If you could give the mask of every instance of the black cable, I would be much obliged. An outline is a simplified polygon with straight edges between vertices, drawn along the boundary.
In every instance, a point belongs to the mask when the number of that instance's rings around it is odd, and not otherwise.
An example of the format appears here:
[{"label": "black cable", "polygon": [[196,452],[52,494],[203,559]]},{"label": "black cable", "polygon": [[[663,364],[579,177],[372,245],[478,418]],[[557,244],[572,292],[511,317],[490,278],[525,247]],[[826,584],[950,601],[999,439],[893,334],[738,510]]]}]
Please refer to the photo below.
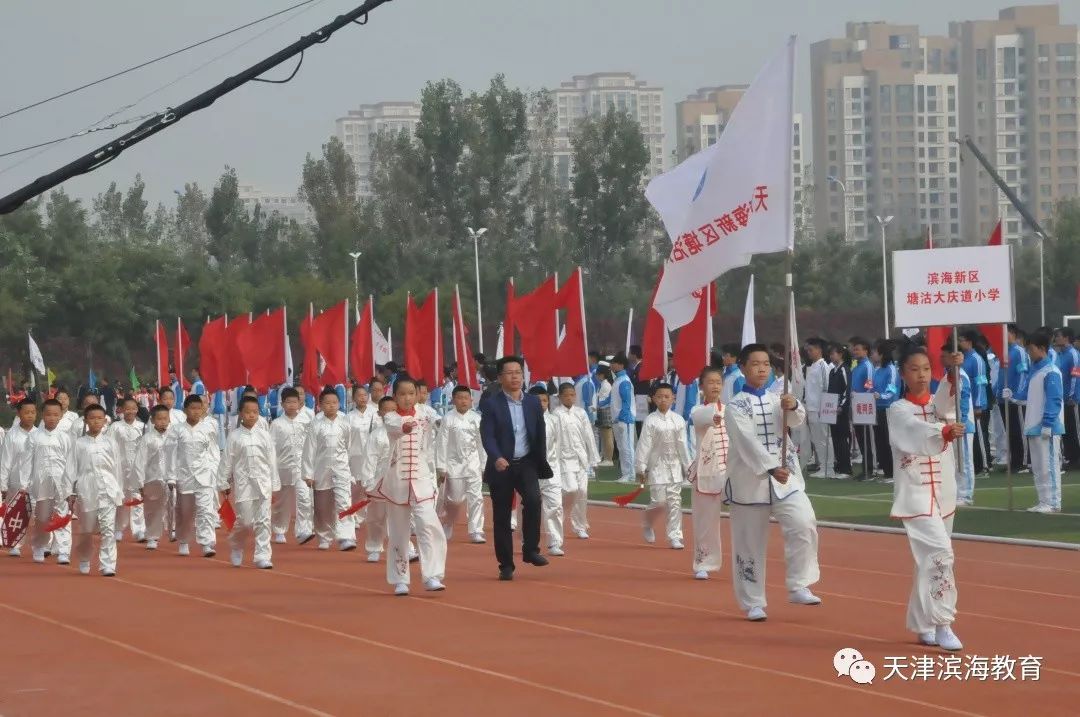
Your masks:
[{"label": "black cable", "polygon": [[275,80],[259,78],[253,78],[253,81],[275,84],[284,84],[289,82],[295,77],[302,65],[304,57],[304,52],[302,51],[297,65],[289,76],[282,80]]},{"label": "black cable", "polygon": [[287,8],[177,50],[130,67],[107,76],[72,89],[24,106],[0,115],[0,120],[80,91],[150,65],[250,27],[310,3],[315,0],[304,0]]},{"label": "black cable", "polygon": [[115,158],[126,149],[180,121],[183,117],[210,106],[217,100],[312,46],[326,41],[338,30],[392,0],[366,0],[363,5],[336,17],[333,21],[237,74],[227,78],[215,86],[173,108],[160,112],[131,131],[45,175],[0,199],[0,214],[12,213],[30,199],[76,176],[87,173]]}]

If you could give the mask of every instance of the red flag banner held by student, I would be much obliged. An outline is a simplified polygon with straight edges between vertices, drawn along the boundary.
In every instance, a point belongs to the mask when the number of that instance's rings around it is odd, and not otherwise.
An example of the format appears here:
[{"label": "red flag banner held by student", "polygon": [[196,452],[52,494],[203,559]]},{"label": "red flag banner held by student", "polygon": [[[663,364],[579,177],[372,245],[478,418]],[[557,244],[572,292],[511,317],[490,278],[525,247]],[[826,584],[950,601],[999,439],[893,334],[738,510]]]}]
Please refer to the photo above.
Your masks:
[{"label": "red flag banner held by student", "polygon": [[301,323],[300,328],[301,341],[304,347],[304,360],[301,380],[301,384],[308,393],[317,398],[321,390],[319,379],[319,359],[314,337],[314,321],[313,310],[309,309],[309,313]]},{"label": "red flag banner held by student", "polygon": [[369,504],[372,501],[369,499],[365,499],[352,504],[350,507],[339,512],[338,515],[339,520],[354,514]]},{"label": "red flag banner held by student", "polygon": [[577,268],[566,283],[559,291],[557,305],[566,311],[566,319],[563,329],[563,336],[557,347],[553,375],[569,377],[575,377],[588,373],[588,352],[583,291],[582,270]]},{"label": "red flag banner held by student", "polygon": [[236,519],[236,513],[228,497],[224,498],[218,511],[220,517],[225,528],[230,531],[233,529]]},{"label": "red flag banner held by student", "polygon": [[241,314],[228,321],[224,333],[224,348],[218,355],[219,378],[224,384],[223,390],[236,388],[247,384],[247,371],[239,345],[239,338],[247,329],[251,322],[248,314]]},{"label": "red flag banner held by student", "polygon": [[323,385],[345,384],[347,380],[347,339],[349,335],[348,299],[317,315],[312,323],[310,336],[325,365],[320,380]]},{"label": "red flag banner held by student", "polygon": [[681,383],[687,385],[696,380],[709,361],[710,346],[709,325],[716,309],[715,286],[711,283],[694,293],[699,303],[698,309],[692,321],[681,328],[675,345],[674,356],[675,370]]},{"label": "red flag banner held by student", "polygon": [[170,385],[169,372],[169,349],[166,330],[160,321],[155,321],[156,366],[157,365],[157,384],[160,388]]},{"label": "red flag banner held by student", "polygon": [[235,387],[229,385],[223,380],[227,372],[222,360],[225,355],[227,323],[227,317],[223,316],[205,323],[199,342],[200,363],[199,367],[201,376],[208,392],[212,393],[221,390],[227,390]]},{"label": "red flag banner held by student", "polygon": [[407,302],[406,318],[405,357],[405,368],[407,373],[414,378],[424,380],[429,387],[442,385],[443,362],[438,309],[438,290],[434,288],[422,305],[417,305],[410,295]]},{"label": "red flag banner held by student", "polygon": [[644,490],[644,486],[639,486],[639,487],[625,494],[614,496],[612,500],[617,505],[621,507],[626,507],[640,496]]},{"label": "red flag banner held by student", "polygon": [[473,390],[480,390],[474,356],[468,342],[468,337],[461,308],[460,296],[456,285],[453,304],[453,320],[455,361],[457,365],[457,382]]},{"label": "red flag banner held by student", "polygon": [[352,333],[350,344],[350,369],[354,380],[360,384],[366,384],[374,377],[375,371],[374,330],[373,313],[373,298],[369,296],[358,321]]},{"label": "red flag banner held by student", "polygon": [[557,351],[557,337],[555,323],[553,317],[556,311],[556,296],[555,279],[552,275],[533,291],[514,300],[513,321],[517,330],[521,337],[521,352],[528,364],[529,370],[534,379],[548,379],[555,375],[555,367]]},{"label": "red flag banner held by student", "polygon": [[663,318],[653,305],[658,287],[663,277],[664,270],[662,266],[650,299],[650,306],[647,312],[642,345],[643,356],[638,375],[639,381],[647,381],[660,378],[667,372],[667,327]]},{"label": "red flag banner held by student", "polygon": [[54,532],[68,526],[74,518],[74,514],[70,510],[65,514],[53,513],[49,520],[45,523],[44,530],[46,532]]},{"label": "red flag banner held by student", "polygon": [[174,362],[173,366],[178,379],[183,390],[186,391],[190,389],[191,385],[187,379],[185,367],[185,359],[190,347],[190,338],[185,326],[183,325],[182,321],[178,316],[177,321],[177,340],[174,346]]},{"label": "red flag banner held by student", "polygon": [[248,374],[247,382],[261,393],[267,392],[271,387],[285,382],[285,309],[281,308],[269,314],[259,315],[237,338],[237,345]]}]

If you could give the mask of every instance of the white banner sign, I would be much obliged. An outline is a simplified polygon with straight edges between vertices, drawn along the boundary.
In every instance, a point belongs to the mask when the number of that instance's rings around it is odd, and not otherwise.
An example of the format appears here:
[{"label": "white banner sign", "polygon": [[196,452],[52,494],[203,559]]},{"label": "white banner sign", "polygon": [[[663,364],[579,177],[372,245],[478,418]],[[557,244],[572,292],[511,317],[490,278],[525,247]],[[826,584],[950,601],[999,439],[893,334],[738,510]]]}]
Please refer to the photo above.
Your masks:
[{"label": "white banner sign", "polygon": [[1003,245],[900,251],[893,252],[894,317],[896,326],[916,327],[1015,322],[1015,309],[1011,246]]},{"label": "white banner sign", "polygon": [[873,393],[852,393],[852,421],[853,425],[876,425],[876,400]]},{"label": "white banner sign", "polygon": [[821,397],[819,412],[819,423],[830,425],[835,425],[837,421],[839,402],[839,394],[825,393]]}]

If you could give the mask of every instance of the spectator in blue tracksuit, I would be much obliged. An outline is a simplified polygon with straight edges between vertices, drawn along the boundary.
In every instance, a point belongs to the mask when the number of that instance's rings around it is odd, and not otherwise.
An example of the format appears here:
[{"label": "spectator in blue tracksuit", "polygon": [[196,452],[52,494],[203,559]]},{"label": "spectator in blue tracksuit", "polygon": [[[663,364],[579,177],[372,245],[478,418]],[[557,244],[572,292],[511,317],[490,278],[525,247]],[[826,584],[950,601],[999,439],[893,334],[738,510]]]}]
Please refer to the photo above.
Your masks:
[{"label": "spectator in blue tracksuit", "polygon": [[899,372],[892,360],[892,343],[888,341],[879,341],[875,346],[870,358],[875,366],[872,380],[873,392],[876,400],[877,420],[874,427],[875,449],[878,468],[884,476],[885,482],[891,482],[893,478],[892,452],[890,444],[886,411],[899,397]]},{"label": "spectator in blue tracksuit", "polygon": [[673,386],[676,395],[676,399],[674,408],[677,414],[683,417],[687,424],[687,432],[686,439],[691,461],[696,457],[696,434],[690,417],[692,410],[700,404],[700,395],[699,380],[695,378],[692,382],[684,384],[675,373]]},{"label": "spectator in blue tracksuit", "polygon": [[975,474],[982,474],[989,471],[991,463],[988,443],[990,414],[987,401],[988,368],[986,362],[977,349],[979,334],[974,330],[967,330],[959,334],[959,347],[963,354],[963,368],[973,385],[974,397],[973,403],[976,426],[976,436],[974,440],[973,463]]},{"label": "spectator in blue tracksuit", "polygon": [[268,396],[267,400],[270,420],[276,419],[280,412],[280,387],[271,387],[267,395]]},{"label": "spectator in blue tracksuit", "polygon": [[1007,411],[1009,458],[1010,467],[1013,473],[1023,472],[1025,463],[1025,441],[1023,435],[1023,414],[1021,408],[1026,401],[1029,369],[1029,359],[1022,342],[1026,335],[1016,325],[1010,324],[1008,328],[1009,347],[1008,352],[1008,367],[1004,377],[1000,395],[1002,403],[1001,407],[1003,411]]},{"label": "spectator in blue tracksuit", "polygon": [[1033,364],[1029,378],[1024,434],[1029,445],[1031,465],[1038,502],[1028,510],[1038,513],[1058,513],[1061,509],[1060,441],[1065,432],[1064,417],[1065,398],[1063,377],[1059,369],[1049,356],[1050,334],[1044,331],[1036,331],[1028,338],[1027,352]]},{"label": "spectator in blue tracksuit", "polygon": [[732,343],[721,346],[721,359],[723,366],[723,387],[721,403],[726,405],[736,395],[742,392],[745,383],[745,379],[738,365],[738,358],[741,348],[738,344]]},{"label": "spectator in blue tracksuit", "polygon": [[634,455],[635,445],[636,408],[633,383],[626,370],[628,362],[627,355],[620,353],[611,358],[611,367],[614,377],[611,395],[612,425],[615,442],[619,455],[619,483],[636,483]]},{"label": "spectator in blue tracksuit", "polygon": [[1062,375],[1065,419],[1065,433],[1062,440],[1062,452],[1067,471],[1075,468],[1080,460],[1080,436],[1078,436],[1080,407],[1080,352],[1073,345],[1075,338],[1074,332],[1066,327],[1054,331],[1053,341],[1057,350],[1057,365]]},{"label": "spectator in blue tracksuit", "polygon": [[[871,349],[869,341],[860,337],[853,337],[849,342],[853,360],[855,364],[851,374],[850,393],[874,393],[874,366],[871,362],[869,356]],[[854,427],[855,436],[867,470],[867,475],[862,476],[861,481],[870,478],[869,472],[873,469],[874,463],[872,442],[869,437],[870,432],[866,426],[860,425]]]},{"label": "spectator in blue tracksuit", "polygon": [[[967,372],[962,366],[967,357],[962,351],[958,352],[950,339],[941,349],[941,362],[947,372],[951,373],[953,366],[960,364],[959,370],[961,387],[960,396],[960,420],[965,426],[965,439],[960,444],[961,469],[957,474],[957,505],[973,505],[975,470],[973,459],[973,449],[976,432],[975,412],[979,404],[978,394],[983,394],[982,403],[985,404],[985,392],[975,391],[973,396],[972,382]],[[937,392],[940,382],[937,378],[931,381],[931,395]]]}]

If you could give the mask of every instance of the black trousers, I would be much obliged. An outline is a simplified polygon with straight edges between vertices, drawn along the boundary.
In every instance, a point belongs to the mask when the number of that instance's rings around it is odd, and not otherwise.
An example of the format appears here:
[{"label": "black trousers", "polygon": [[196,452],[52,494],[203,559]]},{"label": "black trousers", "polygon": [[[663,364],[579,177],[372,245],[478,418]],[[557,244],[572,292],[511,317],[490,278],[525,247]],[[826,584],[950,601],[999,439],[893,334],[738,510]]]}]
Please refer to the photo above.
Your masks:
[{"label": "black trousers", "polygon": [[874,427],[875,452],[878,466],[887,478],[893,478],[893,458],[890,443],[886,409],[877,408],[877,422]]},{"label": "black trousers", "polygon": [[512,462],[506,471],[496,473],[489,477],[488,485],[492,502],[494,529],[494,547],[500,568],[514,569],[514,549],[511,522],[513,496],[516,491],[521,496],[522,514],[522,554],[526,556],[539,554],[541,515],[541,499],[538,469],[534,462],[528,458]]},{"label": "black trousers", "polygon": [[1075,463],[1080,461],[1080,436],[1078,436],[1078,428],[1077,415],[1078,409],[1076,404],[1069,404],[1067,401],[1064,407],[1065,417],[1065,425],[1066,431],[1062,441],[1062,448],[1064,460],[1069,463]]},{"label": "black trousers", "polygon": [[973,461],[975,474],[980,474],[991,469],[991,458],[989,432],[991,409],[988,407],[982,411],[981,416],[975,418],[978,424],[978,428],[973,445]]},{"label": "black trousers", "polygon": [[863,459],[864,474],[861,480],[867,480],[871,477],[874,467],[874,456],[872,427],[867,425],[854,425],[853,431]]},{"label": "black trousers", "polygon": [[1013,473],[1017,473],[1023,469],[1025,452],[1022,419],[1018,404],[1004,402],[998,405],[1003,411],[1008,410],[1008,438],[1010,467]]},{"label": "black trousers", "polygon": [[835,460],[834,469],[835,473],[850,475],[852,471],[851,464],[851,436],[849,412],[846,407],[838,411],[836,424],[830,427],[831,437]]}]

